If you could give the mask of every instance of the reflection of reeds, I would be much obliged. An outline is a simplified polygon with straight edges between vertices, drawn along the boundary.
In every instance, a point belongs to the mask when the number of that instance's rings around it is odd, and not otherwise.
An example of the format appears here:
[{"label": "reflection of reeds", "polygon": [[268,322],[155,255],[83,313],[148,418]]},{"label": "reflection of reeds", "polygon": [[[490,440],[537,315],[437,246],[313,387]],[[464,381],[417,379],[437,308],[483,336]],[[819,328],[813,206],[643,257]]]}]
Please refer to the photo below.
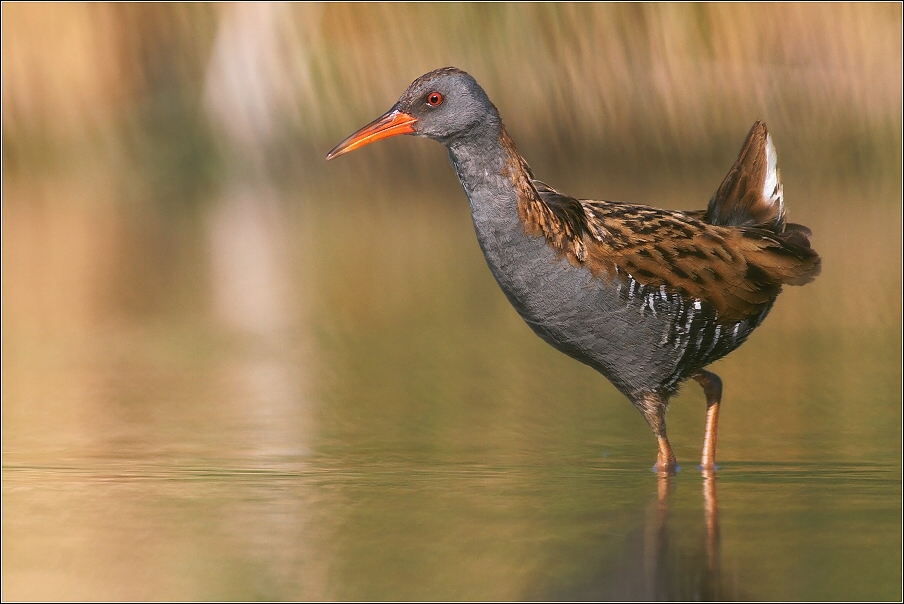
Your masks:
[{"label": "reflection of reeds", "polygon": [[[584,591],[544,592],[545,580],[604,563],[620,571],[638,558],[605,552],[613,531],[626,531],[635,503],[648,500],[652,441],[641,417],[602,377],[541,343],[512,311],[481,259],[461,190],[435,143],[396,140],[326,165],[323,155],[336,141],[387,108],[414,76],[447,63],[469,70],[484,84],[538,175],[566,191],[676,207],[703,208],[755,118],[766,119],[775,135],[792,219],[812,227],[824,274],[806,288],[788,288],[750,342],[714,368],[727,383],[720,456],[729,463],[843,460],[894,463],[900,457],[901,323],[901,5],[880,5],[354,5],[2,4],[3,284],[3,453],[53,461],[68,450],[129,461],[198,455],[216,471],[200,480],[137,480],[124,492],[108,477],[88,489],[11,487],[4,467],[4,554],[4,597],[65,597],[386,599],[575,597]],[[742,473],[721,492],[727,567],[745,570],[715,596],[889,598],[899,587],[896,509],[876,524],[844,525],[845,495],[876,487],[858,480],[757,481]],[[254,452],[308,439],[332,461],[306,478],[289,474],[263,487],[218,472],[215,458],[260,461]],[[678,398],[669,416],[673,442],[692,479],[705,407],[694,384]],[[672,552],[689,552],[666,568],[717,568],[715,497],[704,491],[706,550],[677,547],[690,524],[671,521]],[[228,326],[287,338],[233,344],[229,330],[212,327],[213,307]],[[896,502],[894,484],[876,495]],[[861,541],[836,539],[844,526]],[[699,486],[684,491],[700,506]],[[856,578],[875,591],[857,591]]]},{"label": "reflection of reeds", "polygon": [[36,134],[69,146],[106,134],[116,140],[142,134],[142,126],[126,119],[148,102],[193,105],[195,117],[215,43],[227,23],[250,28],[257,40],[270,40],[244,59],[252,64],[267,111],[285,125],[289,143],[325,147],[387,107],[410,80],[430,69],[451,63],[472,72],[485,86],[524,145],[543,140],[546,144],[534,153],[561,160],[563,146],[576,146],[590,155],[611,144],[616,155],[651,149],[659,153],[711,148],[714,143],[736,147],[752,120],[763,117],[780,134],[781,148],[824,157],[858,155],[859,161],[899,163],[901,118],[901,6],[896,4],[564,5],[301,5],[260,8],[271,16],[260,19],[241,6],[203,7],[192,5],[3,6],[3,140],[7,161],[25,150]]}]

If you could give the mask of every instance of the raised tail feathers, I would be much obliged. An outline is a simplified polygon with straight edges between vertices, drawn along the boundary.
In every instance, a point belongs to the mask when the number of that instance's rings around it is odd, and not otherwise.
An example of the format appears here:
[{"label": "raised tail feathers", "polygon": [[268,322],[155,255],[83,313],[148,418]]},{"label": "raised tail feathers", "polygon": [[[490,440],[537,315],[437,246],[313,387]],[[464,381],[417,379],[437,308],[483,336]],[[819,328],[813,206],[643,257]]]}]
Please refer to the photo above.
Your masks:
[{"label": "raised tail feathers", "polygon": [[775,148],[764,122],[756,121],[751,129],[736,161],[710,201],[703,219],[712,225],[744,227],[748,237],[756,238],[756,232],[770,231],[771,235],[764,238],[764,242],[772,238],[778,245],[766,245],[746,259],[756,266],[774,282],[792,285],[802,285],[813,280],[821,272],[821,258],[810,246],[811,231],[806,226],[786,222],[782,187]]},{"label": "raised tail feathers", "polygon": [[781,234],[785,228],[783,194],[775,149],[764,122],[758,120],[751,129],[737,159],[709,203],[704,219],[711,224],[722,226],[741,226],[765,228]]}]

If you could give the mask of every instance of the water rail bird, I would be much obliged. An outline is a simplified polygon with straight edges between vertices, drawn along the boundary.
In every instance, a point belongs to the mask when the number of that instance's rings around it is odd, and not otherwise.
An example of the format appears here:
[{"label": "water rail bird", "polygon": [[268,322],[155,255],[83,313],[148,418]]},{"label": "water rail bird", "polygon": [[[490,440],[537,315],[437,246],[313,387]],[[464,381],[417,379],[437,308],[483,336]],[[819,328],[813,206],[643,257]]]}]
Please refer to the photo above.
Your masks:
[{"label": "water rail bird", "polygon": [[407,134],[430,138],[444,145],[468,199],[477,237],[491,272],[512,305],[532,330],[550,345],[601,373],[643,414],[659,443],[655,471],[668,476],[678,466],[667,437],[665,417],[669,399],[688,377],[703,385],[707,406],[701,467],[711,472],[714,466],[718,414],[722,391],[721,379],[703,368],[737,348],[766,317],[783,285],[803,285],[820,272],[820,258],[810,245],[808,228],[787,222],[774,145],[763,121],[754,123],[738,157],[704,210],[675,211],[635,204],[572,198],[536,179],[507,132],[496,107],[472,75],[449,66],[417,77],[388,112],[342,141],[326,155],[328,160],[386,137]]}]

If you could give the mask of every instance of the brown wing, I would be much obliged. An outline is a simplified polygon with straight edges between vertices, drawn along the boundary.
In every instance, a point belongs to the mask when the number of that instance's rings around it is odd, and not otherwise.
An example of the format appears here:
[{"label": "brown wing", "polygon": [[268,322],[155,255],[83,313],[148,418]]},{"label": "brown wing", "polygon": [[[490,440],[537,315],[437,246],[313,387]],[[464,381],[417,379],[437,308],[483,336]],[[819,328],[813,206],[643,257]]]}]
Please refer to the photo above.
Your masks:
[{"label": "brown wing", "polygon": [[540,181],[535,180],[523,159],[511,170],[518,193],[519,214],[527,234],[543,235],[551,246],[577,266],[584,266],[601,279],[631,281],[681,295],[684,299],[705,302],[716,312],[716,322],[726,324],[749,318],[767,309],[784,284],[800,285],[811,281],[820,272],[820,259],[809,243],[809,230],[799,225],[785,224],[783,198],[775,150],[764,123],[755,122],[734,164],[705,211],[678,212],[637,205],[602,201],[578,200],[562,194]]},{"label": "brown wing", "polygon": [[596,274],[610,279],[626,273],[645,286],[665,287],[668,292],[680,293],[685,298],[710,302],[716,312],[720,323],[731,323],[759,313],[768,306],[784,284],[799,285],[810,281],[819,273],[820,257],[810,248],[808,239],[798,230],[777,234],[765,228],[723,227],[711,225],[684,213],[635,205],[604,202],[581,201],[587,221],[585,240],[586,258],[583,264]]},{"label": "brown wing", "polygon": [[780,234],[765,228],[714,226],[687,213],[624,203],[578,200],[559,193],[544,183],[533,181],[540,200],[521,200],[522,218],[527,232],[544,235],[549,243],[576,266],[584,266],[600,278],[608,280],[635,280],[640,284],[680,294],[684,299],[707,301],[716,312],[718,323],[728,324],[757,314],[768,306],[784,284],[800,285],[811,280],[819,273],[820,258],[810,247],[805,232],[795,228]]}]

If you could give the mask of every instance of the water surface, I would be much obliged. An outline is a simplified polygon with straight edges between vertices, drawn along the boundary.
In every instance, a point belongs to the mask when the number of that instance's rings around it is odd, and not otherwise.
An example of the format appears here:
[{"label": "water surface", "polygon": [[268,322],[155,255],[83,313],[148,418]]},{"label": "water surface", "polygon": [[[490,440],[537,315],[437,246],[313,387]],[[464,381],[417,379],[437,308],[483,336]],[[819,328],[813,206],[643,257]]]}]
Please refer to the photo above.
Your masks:
[{"label": "water surface", "polygon": [[[43,243],[46,232],[89,230],[97,215],[81,210],[37,213],[25,206],[4,207],[3,502],[4,598],[249,599],[895,599],[901,595],[900,322],[894,314],[895,286],[859,271],[875,294],[862,314],[846,314],[860,299],[843,293],[844,251],[819,243],[848,238],[856,245],[895,248],[895,239],[808,215],[827,268],[813,285],[784,292],[772,314],[745,346],[712,367],[726,382],[715,482],[703,480],[697,467],[705,401],[696,385],[690,383],[673,402],[668,427],[682,470],[665,484],[650,471],[656,446],[641,416],[601,376],[547,347],[523,325],[497,289],[480,256],[460,193],[399,207],[339,189],[333,207],[308,206],[297,194],[247,190],[217,198],[187,241],[212,258],[202,271],[212,281],[194,315],[164,310],[185,288],[156,293],[156,311],[98,312],[148,278],[156,260],[143,255],[112,263],[121,285],[79,290],[104,253],[103,244],[86,236],[55,252]],[[187,283],[199,269],[189,266],[152,278]],[[873,209],[880,223],[891,223],[898,209]],[[256,238],[270,242],[256,256],[242,251]]]},{"label": "water surface", "polygon": [[[2,380],[2,577],[2,600],[570,600],[574,599],[895,600],[902,599],[901,4],[91,4],[2,3]],[[785,288],[767,320],[741,348],[711,367],[725,382],[714,480],[698,471],[705,403],[693,382],[672,400],[667,427],[682,470],[667,482],[651,473],[656,443],[640,414],[603,377],[545,345],[523,324],[496,286],[477,245],[463,193],[440,145],[408,137],[387,140],[327,163],[323,156],[335,143],[388,109],[412,78],[450,63],[468,71],[484,86],[536,176],[569,194],[676,208],[702,209],[731,165],[752,122],[765,119],[775,140],[790,220],[810,226],[824,271],[811,285]]]}]

